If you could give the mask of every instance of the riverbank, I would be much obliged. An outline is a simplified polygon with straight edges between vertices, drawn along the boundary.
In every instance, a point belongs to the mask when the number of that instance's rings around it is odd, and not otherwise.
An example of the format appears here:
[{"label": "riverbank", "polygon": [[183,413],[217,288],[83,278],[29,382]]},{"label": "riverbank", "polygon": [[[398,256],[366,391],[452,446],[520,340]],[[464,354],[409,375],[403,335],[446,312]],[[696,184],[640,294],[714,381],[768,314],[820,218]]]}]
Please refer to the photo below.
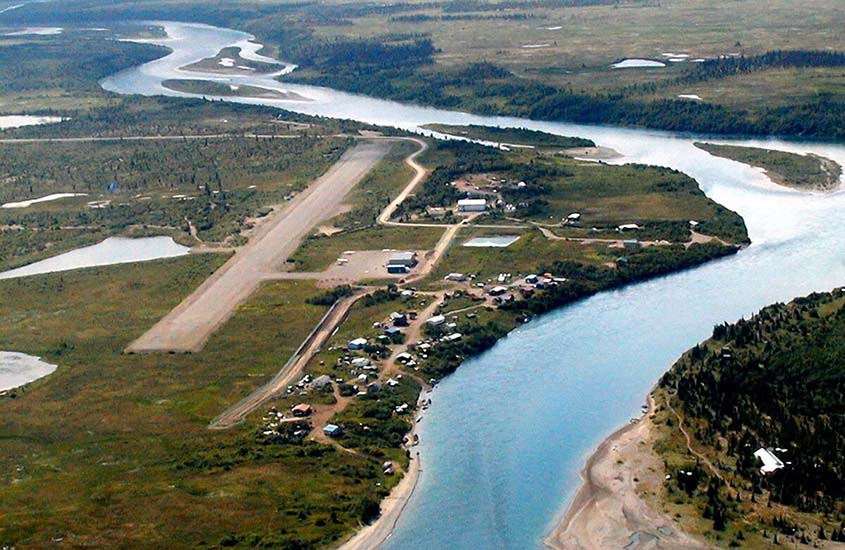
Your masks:
[{"label": "riverbank", "polygon": [[602,442],[587,461],[582,472],[583,483],[562,521],[553,529],[544,542],[547,548],[558,550],[600,550],[605,548],[704,549],[710,548],[677,529],[672,518],[651,506],[642,496],[643,491],[655,492],[661,489],[665,473],[660,457],[654,452],[652,446],[655,436],[653,425],[654,411],[654,399],[649,395],[647,410],[643,416],[618,430]]},{"label": "riverbank", "polygon": [[[418,450],[409,460],[408,469],[401,480],[392,490],[389,496],[381,501],[381,513],[378,519],[372,523],[358,530],[351,539],[340,546],[336,550],[375,550],[380,548],[390,537],[395,529],[398,522],[417,486],[421,469],[421,457]],[[414,432],[409,435],[412,441]]]}]

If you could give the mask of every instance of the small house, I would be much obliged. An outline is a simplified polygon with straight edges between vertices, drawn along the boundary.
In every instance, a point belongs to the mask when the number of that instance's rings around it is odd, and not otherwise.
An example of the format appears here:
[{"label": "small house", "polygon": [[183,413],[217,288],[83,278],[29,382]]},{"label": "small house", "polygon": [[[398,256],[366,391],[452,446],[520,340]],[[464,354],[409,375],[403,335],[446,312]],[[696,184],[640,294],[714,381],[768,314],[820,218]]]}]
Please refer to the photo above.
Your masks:
[{"label": "small house", "polygon": [[368,343],[367,339],[363,338],[357,338],[348,342],[347,349],[351,351],[358,350],[363,350],[367,343]]},{"label": "small house", "polygon": [[292,408],[292,412],[293,416],[298,417],[306,417],[311,415],[313,411],[311,405],[303,403],[297,405]]},{"label": "small house", "polygon": [[486,210],[487,206],[486,200],[482,198],[472,199],[468,198],[466,199],[462,199],[458,201],[457,206],[459,212],[482,212]]},{"label": "small house", "polygon": [[341,427],[337,425],[333,424],[327,424],[323,429],[324,434],[330,437],[335,438],[340,437],[343,431]]}]

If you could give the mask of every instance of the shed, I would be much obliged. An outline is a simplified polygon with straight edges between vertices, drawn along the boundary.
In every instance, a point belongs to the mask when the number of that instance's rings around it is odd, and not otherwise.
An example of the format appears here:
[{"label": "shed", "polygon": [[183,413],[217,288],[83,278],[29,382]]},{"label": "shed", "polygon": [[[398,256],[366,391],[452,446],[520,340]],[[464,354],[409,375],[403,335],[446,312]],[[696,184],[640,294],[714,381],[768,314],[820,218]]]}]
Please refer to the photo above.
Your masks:
[{"label": "shed", "polygon": [[324,434],[330,437],[336,438],[341,436],[343,431],[341,427],[337,425],[333,424],[327,424],[323,429]]}]

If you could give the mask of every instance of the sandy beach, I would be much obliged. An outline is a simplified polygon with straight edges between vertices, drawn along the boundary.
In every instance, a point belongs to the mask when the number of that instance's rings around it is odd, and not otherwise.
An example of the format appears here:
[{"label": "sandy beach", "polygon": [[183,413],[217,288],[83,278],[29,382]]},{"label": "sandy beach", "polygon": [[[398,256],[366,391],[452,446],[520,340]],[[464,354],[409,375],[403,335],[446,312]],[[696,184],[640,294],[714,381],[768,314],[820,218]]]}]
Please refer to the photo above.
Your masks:
[{"label": "sandy beach", "polygon": [[649,397],[647,412],[638,420],[623,427],[602,442],[587,462],[582,472],[583,483],[561,523],[553,529],[544,542],[546,547],[557,550],[598,550],[616,548],[634,550],[646,548],[669,550],[682,549],[705,550],[708,546],[677,530],[674,521],[661,511],[655,510],[638,494],[637,486],[659,489],[664,477],[662,462],[652,449],[654,435],[652,427],[653,399]]}]

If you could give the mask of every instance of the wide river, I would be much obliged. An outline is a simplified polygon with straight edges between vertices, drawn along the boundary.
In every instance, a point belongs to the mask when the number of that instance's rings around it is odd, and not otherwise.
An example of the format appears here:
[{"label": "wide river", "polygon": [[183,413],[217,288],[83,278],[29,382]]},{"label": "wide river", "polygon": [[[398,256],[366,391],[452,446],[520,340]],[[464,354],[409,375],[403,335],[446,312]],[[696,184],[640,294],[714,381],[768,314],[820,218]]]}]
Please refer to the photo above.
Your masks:
[{"label": "wide river", "polygon": [[[175,50],[171,55],[103,80],[105,89],[127,94],[188,96],[161,87],[162,79],[195,78],[293,91],[312,100],[308,102],[242,98],[230,100],[275,106],[300,113],[347,119],[414,130],[426,123],[520,126],[558,134],[586,137],[623,154],[619,162],[645,163],[678,169],[696,178],[707,195],[744,216],[754,244],[739,254],[701,267],[599,295],[552,313],[521,327],[488,352],[468,362],[435,389],[433,403],[421,425],[422,474],[419,485],[387,546],[390,550],[443,549],[535,549],[578,488],[581,464],[603,437],[638,414],[649,388],[683,351],[708,336],[714,324],[748,315],[765,305],[815,291],[829,290],[845,282],[845,249],[843,245],[845,193],[809,194],[775,187],[759,170],[712,156],[692,146],[692,137],[657,132],[534,121],[504,117],[485,117],[373,99],[323,88],[281,83],[266,75],[226,76],[179,71],[183,65],[216,55],[222,47],[248,44],[249,35],[236,31],[191,24],[163,23],[171,39],[160,42]],[[845,146],[813,143],[745,140],[741,143],[798,152],[815,152],[845,164]]]}]

